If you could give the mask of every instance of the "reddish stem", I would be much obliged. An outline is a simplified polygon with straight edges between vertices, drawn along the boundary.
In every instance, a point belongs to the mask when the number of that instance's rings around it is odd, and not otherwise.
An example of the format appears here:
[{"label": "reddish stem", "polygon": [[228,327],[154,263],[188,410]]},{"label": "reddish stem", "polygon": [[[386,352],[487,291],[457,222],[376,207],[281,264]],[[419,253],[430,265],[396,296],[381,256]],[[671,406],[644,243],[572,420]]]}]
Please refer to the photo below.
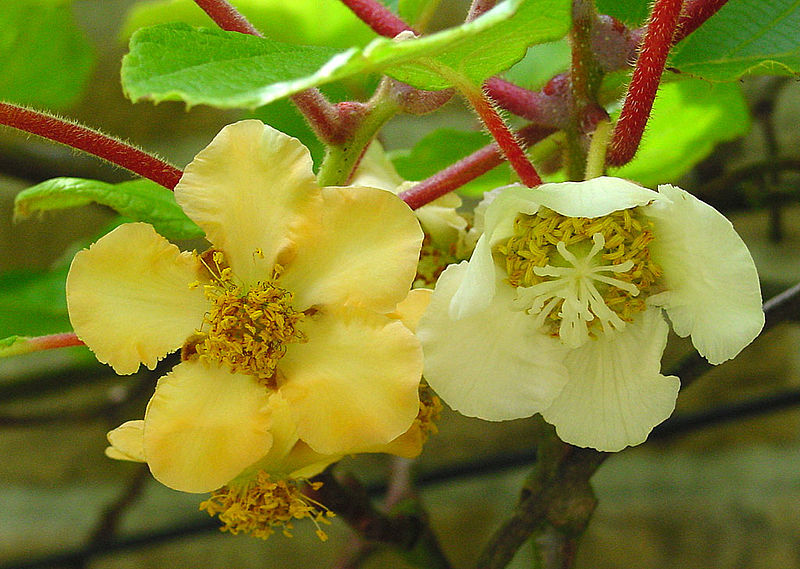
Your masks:
[{"label": "reddish stem", "polygon": [[681,11],[683,0],[656,0],[645,33],[642,46],[623,105],[622,111],[614,131],[607,159],[608,165],[621,166],[630,161],[636,153],[654,101]]},{"label": "reddish stem", "polygon": [[686,0],[682,12],[678,21],[677,29],[673,37],[673,44],[677,43],[693,32],[726,4],[729,0]]},{"label": "reddish stem", "polygon": [[404,31],[411,31],[417,33],[414,29],[394,14],[386,7],[382,4],[374,0],[341,0],[341,2],[351,10],[356,16],[373,29],[377,34],[387,37],[394,37]]},{"label": "reddish stem", "polygon": [[[340,144],[346,137],[338,109],[328,101],[321,91],[315,88],[311,88],[289,97],[321,140],[329,144]],[[194,0],[197,5],[223,30],[263,37],[260,31],[251,24],[238,10],[225,0]]]},{"label": "reddish stem", "polygon": [[483,90],[477,89],[473,90],[461,90],[474,108],[484,124],[499,146],[506,158],[519,176],[522,183],[529,187],[539,186],[542,182],[535,168],[528,158],[515,134],[511,131],[497,111],[492,103]]},{"label": "reddish stem", "polygon": [[29,344],[35,347],[35,351],[69,347],[85,345],[83,341],[78,338],[74,332],[69,333],[65,333],[48,335],[36,337],[32,337],[28,339]]},{"label": "reddish stem", "polygon": [[466,20],[468,22],[472,21],[486,12],[493,8],[496,4],[496,0],[473,0],[470,7]]},{"label": "reddish stem", "polygon": [[[482,148],[398,195],[414,210],[462,186],[499,165],[505,160],[496,143],[493,143]],[[528,145],[532,145],[553,133],[555,129],[540,127],[536,125],[529,125],[518,131],[517,136]]]},{"label": "reddish stem", "polygon": [[568,123],[569,80],[563,80],[567,75],[561,74],[550,81],[542,91],[536,92],[518,86],[505,80],[495,77],[489,78],[485,83],[485,87],[489,96],[501,107],[516,115],[541,125],[565,128]]},{"label": "reddish stem", "polygon": [[169,189],[173,189],[183,174],[181,170],[146,152],[89,128],[51,115],[8,103],[0,102],[0,123],[30,133],[58,142],[94,155],[151,180]]},{"label": "reddish stem", "polygon": [[228,31],[235,31],[240,33],[264,37],[235,7],[224,0],[195,0],[195,3],[222,29]]}]

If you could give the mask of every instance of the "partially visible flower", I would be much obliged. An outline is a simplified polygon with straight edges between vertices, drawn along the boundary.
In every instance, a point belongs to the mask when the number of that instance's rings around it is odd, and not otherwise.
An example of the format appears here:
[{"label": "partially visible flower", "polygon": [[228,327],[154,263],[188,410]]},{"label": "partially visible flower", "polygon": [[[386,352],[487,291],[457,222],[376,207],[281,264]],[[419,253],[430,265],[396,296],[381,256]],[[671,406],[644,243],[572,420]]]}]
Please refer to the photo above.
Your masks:
[{"label": "partially visible flower", "polygon": [[[416,278],[415,286],[432,286],[447,265],[468,258],[472,249],[467,240],[467,231],[468,221],[457,210],[463,205],[460,197],[453,193],[449,193],[415,210],[416,215],[425,234]],[[413,187],[417,182],[405,181],[398,173],[378,142],[374,141],[368,148],[353,176],[353,184],[381,188],[397,194]]]},{"label": "partially visible flower", "polygon": [[204,231],[213,248],[202,255],[180,251],[144,223],[124,224],[75,256],[67,280],[68,308],[75,333],[105,362],[122,374],[134,373],[142,363],[151,369],[167,354],[181,348],[182,361],[160,380],[143,419],[111,432],[112,456],[146,461],[156,479],[175,490],[203,493],[227,486],[249,501],[241,491],[265,473],[273,484],[283,476],[309,476],[344,454],[363,451],[420,452],[407,442],[418,415],[422,353],[410,325],[428,301],[423,290],[409,295],[423,234],[410,209],[392,193],[370,187],[318,187],[309,154],[300,142],[252,119],[227,126],[188,166],[174,193],[180,206]]},{"label": "partially visible flower", "polygon": [[604,177],[582,182],[548,183],[534,189],[510,187],[497,194],[485,210],[484,230],[469,261],[449,267],[442,275],[417,332],[424,346],[426,379],[448,405],[465,414],[491,420],[506,420],[541,413],[565,442],[610,452],[643,442],[654,426],[672,414],[679,387],[678,377],[660,375],[660,362],[669,329],[661,310],[667,314],[678,336],[691,336],[695,348],[714,365],[734,357],[759,334],[764,322],[758,278],[752,258],[730,223],[716,210],[676,186],[662,185],[657,193],[622,179]]}]

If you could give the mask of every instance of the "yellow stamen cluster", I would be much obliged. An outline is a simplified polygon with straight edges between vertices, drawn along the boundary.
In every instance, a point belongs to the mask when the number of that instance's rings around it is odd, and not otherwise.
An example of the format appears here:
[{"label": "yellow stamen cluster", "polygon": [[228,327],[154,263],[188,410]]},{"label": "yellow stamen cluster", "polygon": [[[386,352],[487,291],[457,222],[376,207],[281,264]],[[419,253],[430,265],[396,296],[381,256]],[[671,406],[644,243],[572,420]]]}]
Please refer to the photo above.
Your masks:
[{"label": "yellow stamen cluster", "polygon": [[[598,263],[604,262],[611,267],[631,265],[629,269],[623,271],[624,266],[614,270],[614,277],[598,283],[598,289],[606,306],[624,321],[631,322],[633,315],[646,309],[646,299],[653,291],[654,285],[662,270],[651,260],[648,245],[653,239],[652,223],[645,217],[637,214],[637,208],[616,211],[609,215],[596,218],[567,217],[546,208],[541,208],[535,215],[518,214],[514,222],[514,234],[507,240],[496,245],[494,249],[501,256],[508,275],[507,280],[514,287],[531,287],[553,279],[543,267],[552,266],[564,266],[565,261],[558,248],[579,252],[588,252],[593,243],[602,243],[602,253],[597,255]],[[549,317],[553,333],[557,335],[563,298],[560,303],[550,307]],[[633,285],[625,287],[602,283],[612,280]],[[587,325],[598,322],[596,318]]]},{"label": "yellow stamen cluster", "polygon": [[429,435],[438,433],[438,428],[436,424],[440,417],[443,406],[439,397],[435,395],[427,383],[423,382],[419,388],[419,398],[420,402],[418,415],[415,420],[418,425],[425,441]]},{"label": "yellow stamen cluster", "polygon": [[459,260],[455,253],[455,244],[449,250],[445,250],[434,244],[430,236],[426,234],[421,247],[420,256],[417,269],[417,273],[413,284],[413,288],[433,287],[437,281],[440,275],[449,264],[455,263]]},{"label": "yellow stamen cluster", "polygon": [[213,277],[212,284],[206,286],[206,296],[212,303],[205,317],[194,348],[198,354],[214,362],[226,364],[234,371],[241,372],[256,376],[266,383],[273,382],[278,361],[284,356],[288,343],[304,341],[304,336],[298,327],[305,315],[292,307],[293,294],[278,286],[275,282],[282,268],[276,267],[271,280],[258,282],[255,286],[245,289],[237,283],[230,267],[225,266],[222,252],[213,252],[213,266],[206,265]]},{"label": "yellow stamen cluster", "polygon": [[[327,534],[320,528],[320,524],[330,524],[329,519],[335,515],[323,505],[303,494],[301,487],[303,482],[290,479],[272,481],[270,475],[260,470],[255,479],[249,484],[243,487],[224,487],[215,491],[209,499],[201,503],[199,509],[207,511],[210,516],[216,515],[223,524],[220,529],[235,534],[246,533],[258,538],[266,539],[275,532],[275,528],[280,528],[285,536],[291,537],[292,521],[308,518],[315,524],[317,536],[323,541],[327,540]],[[322,483],[308,483],[314,491],[321,487]]]}]

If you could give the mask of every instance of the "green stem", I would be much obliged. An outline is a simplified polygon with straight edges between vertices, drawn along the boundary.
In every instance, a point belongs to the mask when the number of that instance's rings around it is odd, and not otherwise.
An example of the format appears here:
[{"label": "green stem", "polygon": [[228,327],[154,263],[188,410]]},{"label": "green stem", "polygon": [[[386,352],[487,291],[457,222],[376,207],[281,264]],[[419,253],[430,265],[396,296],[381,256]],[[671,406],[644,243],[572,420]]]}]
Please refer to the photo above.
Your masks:
[{"label": "green stem", "polygon": [[585,178],[586,180],[604,175],[607,149],[610,138],[611,130],[609,121],[601,120],[597,125],[595,130],[592,136],[586,162]]},{"label": "green stem", "polygon": [[398,112],[399,107],[397,101],[390,95],[390,91],[384,82],[379,88],[368,104],[358,123],[344,142],[340,144],[327,146],[326,153],[318,173],[318,183],[322,186],[328,186],[347,185],[365,150],[381,127]]}]

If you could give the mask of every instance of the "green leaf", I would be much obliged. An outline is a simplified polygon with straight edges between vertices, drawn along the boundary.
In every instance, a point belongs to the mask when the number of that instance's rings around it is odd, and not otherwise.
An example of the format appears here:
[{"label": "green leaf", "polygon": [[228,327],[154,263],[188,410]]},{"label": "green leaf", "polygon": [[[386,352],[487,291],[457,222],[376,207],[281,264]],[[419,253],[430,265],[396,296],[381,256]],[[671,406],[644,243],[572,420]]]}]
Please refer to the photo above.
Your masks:
[{"label": "green leaf", "polygon": [[282,87],[280,82],[311,75],[337,53],[336,49],[316,46],[297,46],[273,41],[269,39],[212,29],[195,29],[185,24],[166,24],[138,30],[131,39],[131,52],[124,57],[121,72],[122,83],[128,97],[135,102],[146,98],[158,102],[169,100],[183,100],[189,106],[205,104],[223,108],[254,108],[271,102],[300,89],[293,91]]},{"label": "green leaf", "polygon": [[184,100],[188,105],[205,104],[226,108],[237,107],[257,107],[308,88],[369,72],[383,72],[418,88],[441,89],[450,85],[425,62],[430,58],[477,83],[511,65],[523,56],[528,45],[558,38],[565,33],[569,24],[569,0],[508,0],[472,22],[422,38],[397,41],[381,38],[374,40],[365,48],[336,52],[317,46],[294,46],[261,38],[217,30],[193,29],[185,25],[173,24],[141,29],[131,38],[131,52],[123,59],[122,82],[128,96],[135,101],[147,98],[157,102],[165,100]]},{"label": "green leaf", "polygon": [[541,88],[555,75],[568,69],[570,64],[571,52],[569,42],[566,38],[553,42],[549,42],[533,46],[528,49],[525,57],[509,69],[504,75],[507,80],[529,89],[537,90]]},{"label": "green leaf", "polygon": [[[486,133],[461,131],[450,129],[438,129],[425,136],[410,150],[392,153],[392,161],[400,176],[408,180],[422,181],[493,141]],[[484,192],[509,183],[513,180],[508,164],[504,163],[460,188],[457,192],[466,196],[481,196]]]},{"label": "green leaf", "polygon": [[25,218],[36,212],[76,207],[92,203],[97,203],[111,207],[128,219],[147,222],[153,225],[158,232],[168,239],[186,239],[204,236],[203,231],[186,216],[177,204],[172,192],[150,180],[142,179],[113,184],[93,180],[73,178],[54,178],[20,192],[15,199],[15,217]]},{"label": "green leaf", "polygon": [[709,154],[717,143],[734,139],[747,133],[750,127],[748,107],[738,84],[710,84],[704,81],[694,79],[661,84],[642,143],[633,161],[621,168],[610,170],[609,174],[634,180],[654,188],[657,184],[675,182],[701,160]]},{"label": "green leaf", "polygon": [[74,104],[84,91],[94,61],[92,49],[84,35],[75,23],[70,2],[66,0],[2,0],[0,7],[0,99],[22,104],[55,109],[64,109]]},{"label": "green leaf", "polygon": [[800,0],[737,0],[728,3],[702,26],[675,47],[669,64],[682,72],[714,81],[732,81],[748,74],[772,74],[776,75],[797,74],[800,70]]},{"label": "green leaf", "polygon": [[68,331],[71,327],[67,313],[65,293],[65,284],[68,267],[66,265],[56,270],[48,272],[22,272],[18,271],[0,274],[0,339],[12,335],[35,336]]},{"label": "green leaf", "polygon": [[[339,0],[235,0],[231,3],[260,31],[271,39],[289,43],[328,46],[342,48],[365,45],[377,35]],[[173,22],[182,22],[200,27],[217,27],[209,16],[191,0],[156,0],[137,2],[129,11],[120,35],[127,40],[137,29],[158,24]]]},{"label": "green leaf", "polygon": [[612,16],[629,26],[633,27],[637,27],[643,24],[649,15],[649,9],[653,0],[595,0],[595,5],[598,13]]}]

